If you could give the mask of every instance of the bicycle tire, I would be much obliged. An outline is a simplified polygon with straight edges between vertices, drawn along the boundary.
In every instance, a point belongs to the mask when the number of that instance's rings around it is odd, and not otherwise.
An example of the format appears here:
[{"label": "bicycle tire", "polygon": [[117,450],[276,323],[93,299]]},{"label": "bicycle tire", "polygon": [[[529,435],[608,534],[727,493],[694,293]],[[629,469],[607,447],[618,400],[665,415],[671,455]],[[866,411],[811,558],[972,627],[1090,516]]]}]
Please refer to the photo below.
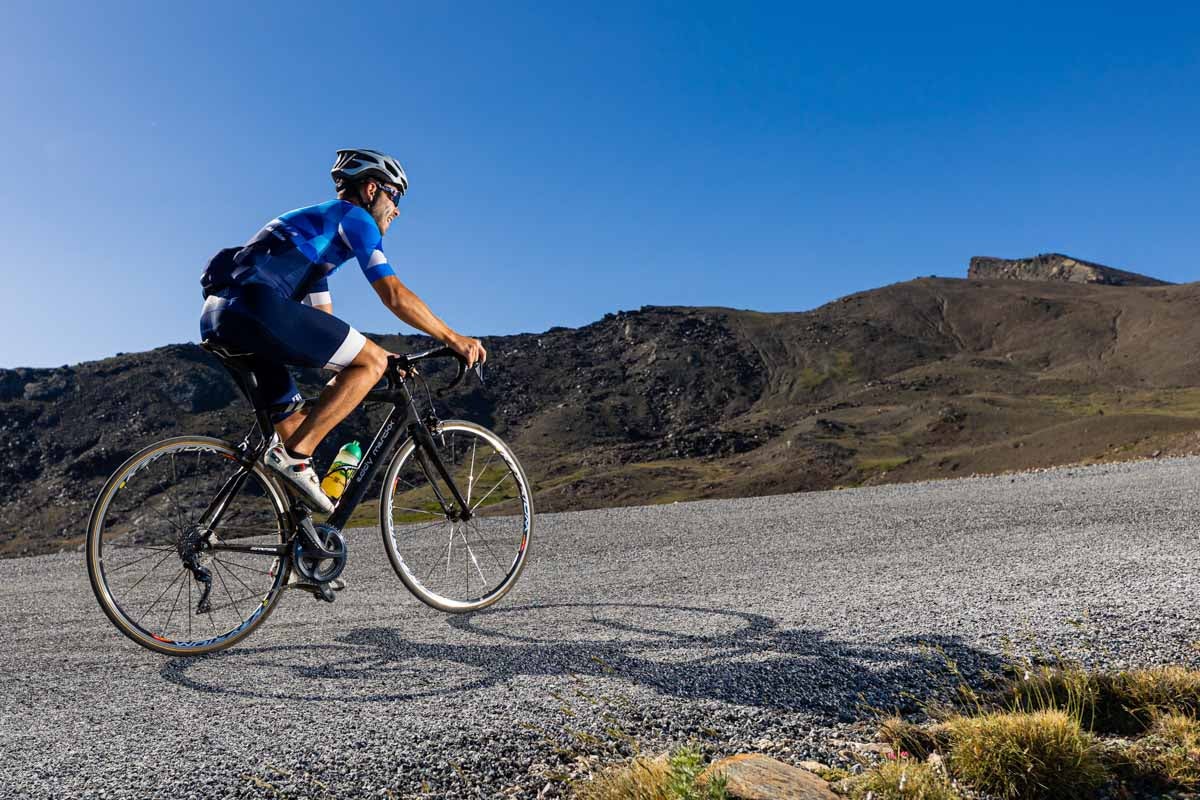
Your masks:
[{"label": "bicycle tire", "polygon": [[[193,638],[193,615],[202,616],[195,600],[203,588],[183,565],[181,538],[195,528],[193,516],[215,496],[223,481],[241,469],[236,448],[224,441],[210,437],[182,436],[159,441],[133,454],[108,478],[90,514],[85,548],[90,583],[103,612],[120,632],[146,649],[172,656],[194,656],[218,651],[240,642],[266,620],[281,598],[288,572],[286,556],[272,559],[229,551],[208,551],[202,555],[212,577],[211,606],[204,615],[208,624],[202,638]],[[218,539],[252,540],[244,543],[283,544],[287,540],[286,507],[282,491],[261,465],[255,464],[214,532]],[[117,573],[143,562],[152,562],[151,571],[166,563],[172,578],[161,597],[176,591],[171,611],[157,629],[144,623],[161,598],[157,599],[135,619],[136,590],[151,576],[147,571],[133,584],[134,571],[128,578]],[[108,561],[125,549],[149,553],[119,566]],[[189,600],[181,616],[175,617],[185,586]],[[173,634],[172,618],[179,620],[180,634]]]},{"label": "bicycle tire", "polygon": [[[448,613],[464,613],[488,607],[502,598],[515,584],[526,564],[534,521],[531,487],[513,451],[493,431],[464,420],[447,420],[430,430],[442,461],[453,478],[464,477],[467,485],[463,495],[479,513],[466,523],[450,520],[444,513],[416,457],[417,443],[411,438],[396,452],[383,478],[379,508],[380,527],[388,557],[400,579],[413,595],[429,606]],[[459,541],[458,553],[465,567],[463,584],[451,594],[450,570],[454,563],[456,535]],[[430,563],[439,568],[442,557],[446,557],[446,580],[432,581],[432,572],[425,569]],[[485,477],[490,488],[475,501],[472,494]],[[476,555],[476,549],[487,565],[487,574]],[[497,456],[501,463],[489,472]],[[499,490],[511,478],[512,486]],[[471,589],[476,574],[478,589]],[[434,485],[445,484],[439,477]]]}]

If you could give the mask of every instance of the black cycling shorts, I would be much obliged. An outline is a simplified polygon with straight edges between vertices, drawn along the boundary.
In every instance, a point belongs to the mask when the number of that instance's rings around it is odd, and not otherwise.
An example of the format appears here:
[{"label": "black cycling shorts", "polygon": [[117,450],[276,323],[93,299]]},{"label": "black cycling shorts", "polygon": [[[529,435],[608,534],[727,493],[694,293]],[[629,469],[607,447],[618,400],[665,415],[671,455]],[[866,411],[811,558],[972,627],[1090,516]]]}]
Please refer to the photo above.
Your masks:
[{"label": "black cycling shorts", "polygon": [[[252,353],[255,373],[259,384],[255,401],[262,407],[288,404],[300,398],[297,387],[286,365],[339,371],[355,359],[367,340],[362,334],[340,319],[310,306],[283,297],[270,287],[253,284],[225,289],[208,297],[203,308],[200,327],[202,338],[210,338],[240,353]],[[277,415],[276,422],[288,416],[289,412]]]}]

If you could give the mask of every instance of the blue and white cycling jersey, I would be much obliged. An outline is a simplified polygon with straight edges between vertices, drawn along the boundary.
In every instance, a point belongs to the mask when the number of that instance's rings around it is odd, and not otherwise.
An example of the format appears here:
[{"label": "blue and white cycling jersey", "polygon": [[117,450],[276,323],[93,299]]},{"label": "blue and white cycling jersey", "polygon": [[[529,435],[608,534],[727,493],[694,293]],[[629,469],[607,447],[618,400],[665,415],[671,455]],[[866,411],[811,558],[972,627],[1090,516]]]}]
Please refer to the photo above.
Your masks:
[{"label": "blue and white cycling jersey", "polygon": [[327,280],[347,260],[355,258],[369,283],[395,273],[382,250],[382,235],[374,219],[362,208],[343,200],[331,201],[290,211],[271,221],[228,261],[223,264],[214,259],[201,281],[209,293],[232,287],[257,284],[270,287],[283,297],[313,305],[323,305],[332,303]]},{"label": "blue and white cycling jersey", "polygon": [[267,224],[244,246],[223,249],[210,260],[200,280],[206,297],[200,321],[201,335],[252,355],[258,386],[254,402],[262,407],[288,405],[288,409],[272,417],[277,423],[294,411],[292,401],[300,397],[286,365],[340,370],[352,363],[367,342],[364,336],[339,318],[305,306],[331,305],[327,278],[349,259],[355,258],[369,283],[395,274],[382,250],[382,235],[374,219],[365,210],[346,201],[335,200],[285,213]]}]

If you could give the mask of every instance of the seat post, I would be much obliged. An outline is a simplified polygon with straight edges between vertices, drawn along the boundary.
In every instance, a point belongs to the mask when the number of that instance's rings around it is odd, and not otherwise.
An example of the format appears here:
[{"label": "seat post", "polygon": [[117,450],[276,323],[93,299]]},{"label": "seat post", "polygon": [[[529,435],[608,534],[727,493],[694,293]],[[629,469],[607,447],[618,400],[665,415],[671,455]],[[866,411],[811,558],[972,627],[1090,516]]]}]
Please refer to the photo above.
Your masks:
[{"label": "seat post", "polygon": [[259,386],[253,368],[245,361],[252,353],[237,353],[223,345],[210,339],[206,339],[201,343],[200,347],[215,356],[222,365],[230,374],[255,413],[259,427],[265,442],[273,437],[275,432],[269,409],[261,408],[255,399],[254,391]]}]

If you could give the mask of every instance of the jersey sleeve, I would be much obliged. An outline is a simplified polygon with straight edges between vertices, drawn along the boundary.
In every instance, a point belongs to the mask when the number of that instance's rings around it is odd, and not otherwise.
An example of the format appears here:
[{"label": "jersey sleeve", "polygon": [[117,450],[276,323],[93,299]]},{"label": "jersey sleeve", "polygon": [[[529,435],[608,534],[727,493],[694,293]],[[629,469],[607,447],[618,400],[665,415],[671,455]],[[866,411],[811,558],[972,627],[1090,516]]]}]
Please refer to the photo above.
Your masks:
[{"label": "jersey sleeve", "polygon": [[338,232],[346,246],[351,250],[368,282],[373,282],[383,277],[395,274],[382,249],[382,237],[374,220],[366,211],[358,207],[353,207],[345,216],[338,228]]},{"label": "jersey sleeve", "polygon": [[312,306],[327,305],[331,305],[332,301],[331,294],[329,290],[327,277],[323,277],[312,284],[302,302],[306,305]]}]

